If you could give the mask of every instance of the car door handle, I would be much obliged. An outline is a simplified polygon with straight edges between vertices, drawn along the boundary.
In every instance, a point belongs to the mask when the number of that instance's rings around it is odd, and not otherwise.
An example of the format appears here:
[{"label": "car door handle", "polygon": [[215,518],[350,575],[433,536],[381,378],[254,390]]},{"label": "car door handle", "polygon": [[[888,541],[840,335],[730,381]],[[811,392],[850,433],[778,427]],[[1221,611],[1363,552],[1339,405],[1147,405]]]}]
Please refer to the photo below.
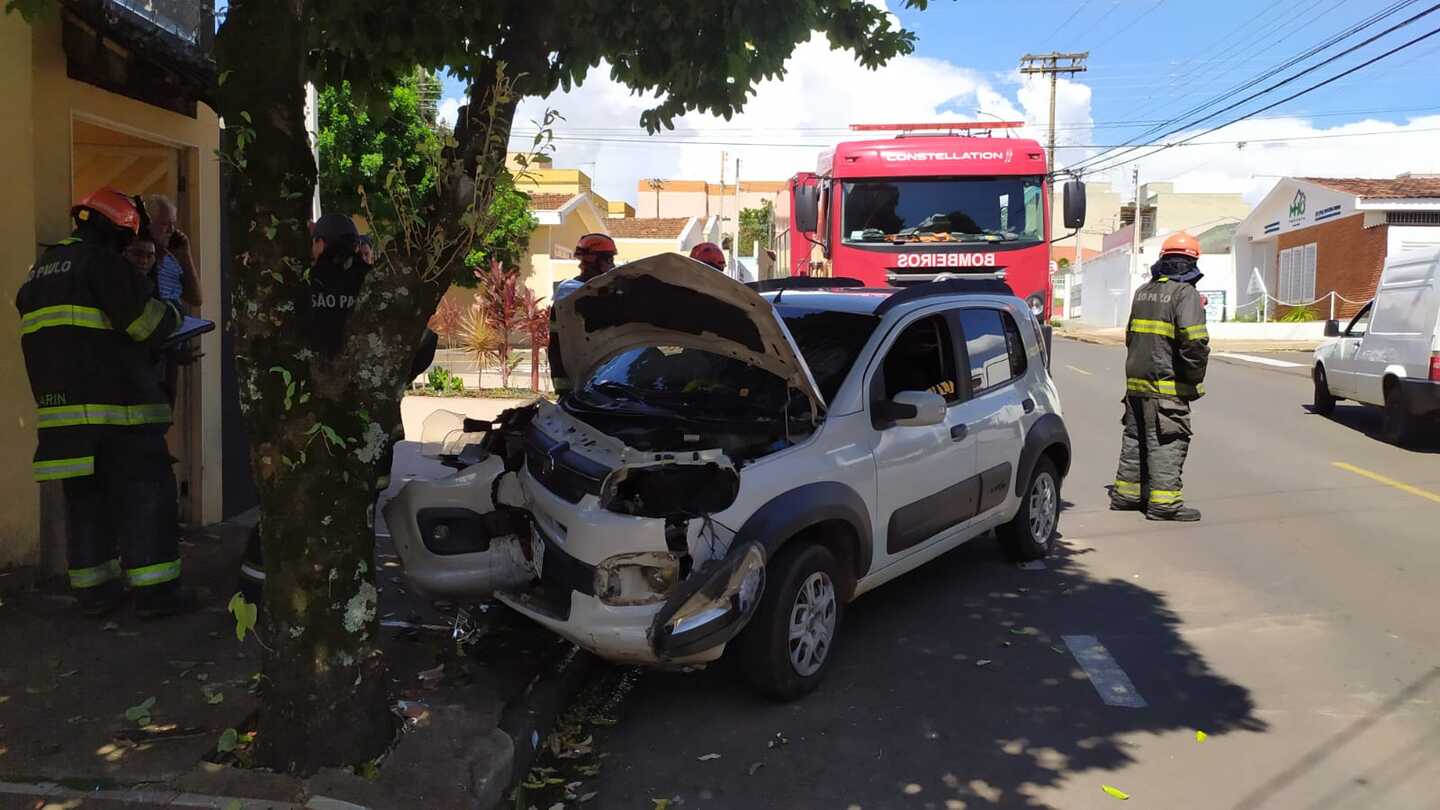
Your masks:
[{"label": "car door handle", "polygon": [[1030,398],[1026,398],[1022,403],[1022,407],[1025,413],[1032,413],[1036,408],[1034,400]]},{"label": "car door handle", "polygon": [[957,441],[962,441],[968,436],[968,426],[964,424],[952,426],[950,433],[952,440]]}]

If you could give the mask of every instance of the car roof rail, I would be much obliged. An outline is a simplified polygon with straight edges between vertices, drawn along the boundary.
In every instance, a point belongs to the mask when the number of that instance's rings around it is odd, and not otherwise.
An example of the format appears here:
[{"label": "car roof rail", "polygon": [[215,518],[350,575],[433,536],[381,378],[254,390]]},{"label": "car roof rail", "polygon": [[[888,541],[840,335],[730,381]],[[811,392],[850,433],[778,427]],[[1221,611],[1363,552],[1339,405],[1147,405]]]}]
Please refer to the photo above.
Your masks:
[{"label": "car roof rail", "polygon": [[759,293],[781,290],[806,290],[863,287],[864,283],[859,279],[848,277],[793,276],[745,282],[747,286]]},{"label": "car roof rail", "polygon": [[1015,296],[1014,290],[1002,279],[990,278],[951,278],[907,286],[884,300],[874,311],[874,315],[881,316],[902,305],[928,298],[964,294],[985,294]]}]

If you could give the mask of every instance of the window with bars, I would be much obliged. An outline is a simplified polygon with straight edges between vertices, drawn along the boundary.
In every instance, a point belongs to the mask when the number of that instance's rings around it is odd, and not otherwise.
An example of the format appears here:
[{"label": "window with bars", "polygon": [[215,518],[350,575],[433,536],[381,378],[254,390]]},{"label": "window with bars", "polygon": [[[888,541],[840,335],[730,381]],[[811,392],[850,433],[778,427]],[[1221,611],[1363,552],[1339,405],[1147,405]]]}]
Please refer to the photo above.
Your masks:
[{"label": "window with bars", "polygon": [[1440,212],[1432,211],[1391,211],[1386,213],[1386,223],[1390,225],[1440,225]]},{"label": "window with bars", "polygon": [[1284,305],[1302,305],[1312,302],[1316,296],[1316,273],[1318,253],[1317,242],[1280,251],[1279,260],[1279,284],[1278,297]]}]

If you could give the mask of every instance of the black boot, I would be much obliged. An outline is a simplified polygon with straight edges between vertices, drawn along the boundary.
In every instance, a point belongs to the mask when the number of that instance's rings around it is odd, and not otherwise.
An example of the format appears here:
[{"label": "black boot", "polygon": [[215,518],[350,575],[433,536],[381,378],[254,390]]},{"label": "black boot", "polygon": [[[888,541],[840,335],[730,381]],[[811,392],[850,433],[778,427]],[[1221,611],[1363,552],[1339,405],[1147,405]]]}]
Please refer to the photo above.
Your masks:
[{"label": "black boot", "polygon": [[82,612],[86,617],[102,618],[113,612],[123,601],[125,594],[124,588],[121,582],[117,580],[113,580],[94,587],[79,589],[75,591]]},{"label": "black boot", "polygon": [[136,614],[143,619],[159,618],[191,612],[198,607],[198,600],[194,591],[180,585],[178,580],[160,585],[144,587],[136,590],[137,597]]},{"label": "black boot", "polygon": [[1145,507],[1144,503],[1139,501],[1128,501],[1111,498],[1109,507],[1111,511],[1144,511]]},{"label": "black boot", "polygon": [[1147,511],[1146,516],[1149,520],[1164,521],[1189,522],[1196,522],[1201,520],[1201,512],[1193,508],[1183,506],[1172,511],[1161,512]]}]

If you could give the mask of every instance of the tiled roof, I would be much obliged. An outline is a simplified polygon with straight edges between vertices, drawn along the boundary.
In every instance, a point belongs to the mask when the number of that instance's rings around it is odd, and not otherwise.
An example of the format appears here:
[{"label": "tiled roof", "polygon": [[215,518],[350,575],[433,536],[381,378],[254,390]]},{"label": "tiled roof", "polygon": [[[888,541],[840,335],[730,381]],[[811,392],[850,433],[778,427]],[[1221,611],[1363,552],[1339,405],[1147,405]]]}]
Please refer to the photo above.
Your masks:
[{"label": "tiled roof", "polygon": [[689,222],[691,218],[610,218],[605,221],[605,227],[614,238],[653,239],[675,238],[679,236]]},{"label": "tiled roof", "polygon": [[1440,196],[1440,177],[1424,177],[1374,178],[1335,178],[1301,177],[1296,179],[1324,186],[1332,189],[1364,198],[1377,199],[1430,198]]},{"label": "tiled roof", "polygon": [[562,208],[577,195],[567,194],[531,194],[530,199],[530,208],[537,211],[558,210]]}]

